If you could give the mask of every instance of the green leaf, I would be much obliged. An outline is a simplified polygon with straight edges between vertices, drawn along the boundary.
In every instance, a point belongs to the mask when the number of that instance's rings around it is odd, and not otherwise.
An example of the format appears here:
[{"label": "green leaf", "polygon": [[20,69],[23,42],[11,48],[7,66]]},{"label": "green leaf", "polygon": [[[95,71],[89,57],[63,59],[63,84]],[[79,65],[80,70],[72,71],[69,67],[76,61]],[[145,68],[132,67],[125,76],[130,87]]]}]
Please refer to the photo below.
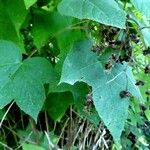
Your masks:
[{"label": "green leaf", "polygon": [[124,124],[126,120],[128,112],[129,101],[129,97],[123,98],[121,98],[119,94],[122,90],[126,90],[126,87],[130,93],[134,96],[141,98],[141,95],[139,90],[135,85],[135,81],[130,68],[129,68],[127,64],[121,65],[123,64],[116,64],[111,71],[106,71],[103,67],[101,63],[97,60],[97,56],[92,52],[89,51],[92,47],[92,42],[88,40],[83,40],[85,41],[78,42],[75,44],[66,58],[63,66],[61,80],[60,78],[60,83],[65,82],[73,85],[76,81],[81,81],[85,82],[91,86],[92,86],[94,104],[99,115],[104,122],[107,127],[116,141],[119,140],[121,133],[124,128]]},{"label": "green leaf", "polygon": [[14,1],[10,0],[6,0],[2,2],[5,8],[5,9],[10,17],[11,20],[15,28],[18,35],[19,36],[20,32],[19,34],[20,28],[25,19],[27,14],[27,10],[26,9],[23,1],[21,0],[12,0]]},{"label": "green leaf", "polygon": [[20,41],[19,43],[19,39],[17,33],[11,20],[8,14],[5,9],[5,8],[1,2],[0,3],[0,39],[10,40],[14,42],[19,45]]},{"label": "green leaf", "polygon": [[125,28],[125,18],[126,14],[117,4],[114,0],[76,0],[62,0],[58,6],[58,10],[61,14],[74,17],[81,19],[89,19],[103,24],[108,25],[114,26],[120,28]]},{"label": "green leaf", "polygon": [[4,1],[0,0],[0,39],[6,40],[10,40],[14,42],[21,48],[22,48],[21,51],[24,52],[23,49],[23,43],[20,37],[20,28],[25,19],[26,15],[27,15],[27,11],[24,4],[22,0],[6,0]]},{"label": "green leaf", "polygon": [[[32,34],[34,38],[35,44],[39,47],[40,47],[47,41],[49,37],[56,37],[57,35],[59,36],[61,32],[63,33],[65,32],[62,32],[64,29],[72,24],[73,18],[69,17],[61,16],[59,13],[55,12],[52,13],[44,10],[35,10],[33,16],[33,23]],[[61,19],[61,23],[60,21]]]},{"label": "green leaf", "polygon": [[148,75],[144,73],[146,72],[143,71],[138,72],[136,75],[136,77],[139,81],[141,79],[146,83],[144,85],[139,87],[142,94],[145,100],[147,99],[147,95],[145,93],[150,87],[150,79]]},{"label": "green leaf", "polygon": [[[95,109],[92,109],[90,112],[85,110],[85,103],[86,101],[85,96],[89,91],[88,87],[86,86],[88,85],[82,82],[78,82],[73,85],[67,84],[65,83],[58,85],[58,81],[55,83],[50,84],[49,88],[49,92],[54,93],[59,92],[63,92],[63,93],[67,91],[70,91],[72,94],[74,101],[75,102],[73,102],[76,108],[77,108],[78,114],[80,114],[80,116],[86,117],[88,121],[89,120],[92,123],[97,126],[99,125],[100,119],[98,114],[96,110],[95,112]],[[58,111],[59,105],[64,105],[65,104],[60,104],[60,103],[64,103],[64,102],[59,100],[59,104],[58,106],[55,105]],[[56,108],[51,108],[53,106],[48,106],[48,104],[46,104],[47,108],[50,108],[56,110],[54,109]],[[52,104],[48,100],[49,105],[51,105],[56,102],[52,102]],[[48,113],[51,114],[50,116],[54,113]],[[52,101],[51,99],[50,101]],[[67,103],[66,105],[68,105]]]},{"label": "green leaf", "polygon": [[30,144],[23,144],[22,146],[23,150],[34,150],[32,149],[37,150],[43,150],[45,149],[41,147],[36,145]]},{"label": "green leaf", "polygon": [[146,117],[148,120],[149,122],[150,120],[150,110],[148,109],[144,111],[144,113]]},{"label": "green leaf", "polygon": [[[79,39],[83,39],[83,37],[85,37],[84,33],[79,29],[74,30],[72,28],[74,24],[78,24],[79,22],[79,20],[71,17],[68,17],[60,15],[58,12],[49,12],[42,10],[35,10],[34,12],[33,23],[32,34],[34,38],[34,41],[37,47],[40,49],[40,47],[44,45],[47,42],[51,43],[55,47],[52,49],[55,54],[59,52],[60,49],[60,53],[59,58],[60,60],[56,66],[56,70],[57,70],[63,67],[62,66],[64,59],[73,43]],[[43,50],[46,51],[46,49]],[[57,47],[58,44],[58,49]],[[55,44],[54,42],[55,40]]]},{"label": "green leaf", "polygon": [[145,1],[141,0],[131,0],[132,3],[137,10],[138,10],[144,15],[149,18],[150,16],[150,10],[149,12],[150,4],[150,0],[143,0]]},{"label": "green leaf", "polygon": [[61,93],[50,93],[47,98],[45,105],[45,109],[47,110],[49,115],[55,120],[60,120],[63,115],[64,115],[66,111],[70,104],[71,105],[73,102],[73,98],[71,93],[69,92],[65,92]]},{"label": "green leaf", "polygon": [[27,9],[31,7],[37,0],[24,0],[24,1],[26,8]]},{"label": "green leaf", "polygon": [[[141,33],[142,35],[144,39],[143,39],[147,47],[150,46],[150,32],[149,28],[144,28],[149,26],[149,23],[145,18],[142,20],[137,17],[135,17],[131,12],[130,17],[134,20],[132,21],[136,22],[136,26],[138,23],[139,28],[143,29],[141,31]],[[134,28],[136,28],[135,25]]]},{"label": "green leaf", "polygon": [[30,58],[27,59],[22,62],[22,58],[18,48],[12,43],[10,42],[4,41],[0,41],[0,108],[2,108],[7,104],[14,98],[16,102],[19,107],[25,112],[31,116],[36,120],[37,116],[43,105],[45,98],[45,92],[43,84],[48,83],[53,80],[53,69],[51,65],[48,61],[43,58],[38,57]]}]

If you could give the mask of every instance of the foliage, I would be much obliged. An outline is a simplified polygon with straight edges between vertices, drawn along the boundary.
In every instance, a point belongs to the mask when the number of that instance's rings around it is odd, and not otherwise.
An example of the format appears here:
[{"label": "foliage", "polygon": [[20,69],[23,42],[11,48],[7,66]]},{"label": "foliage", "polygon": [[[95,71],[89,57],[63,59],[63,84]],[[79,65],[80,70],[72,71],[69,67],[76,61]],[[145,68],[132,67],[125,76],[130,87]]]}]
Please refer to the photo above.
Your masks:
[{"label": "foliage", "polygon": [[[150,0],[85,0],[18,0],[0,0],[0,109],[0,142],[1,148],[14,149],[57,149],[61,148],[66,149],[96,149],[100,148],[113,149],[149,149],[150,135],[150,46],[150,35],[149,8]],[[8,138],[12,138],[11,142]]]}]

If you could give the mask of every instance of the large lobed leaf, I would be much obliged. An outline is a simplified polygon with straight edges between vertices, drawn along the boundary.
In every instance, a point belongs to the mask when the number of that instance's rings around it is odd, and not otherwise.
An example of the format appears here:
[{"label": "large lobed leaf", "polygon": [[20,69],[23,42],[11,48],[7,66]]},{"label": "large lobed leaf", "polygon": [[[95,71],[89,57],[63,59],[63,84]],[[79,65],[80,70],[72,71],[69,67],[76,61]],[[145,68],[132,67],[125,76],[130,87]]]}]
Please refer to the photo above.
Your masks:
[{"label": "large lobed leaf", "polygon": [[85,41],[77,42],[71,50],[66,59],[63,66],[61,80],[60,78],[60,83],[65,82],[73,85],[75,82],[80,81],[86,82],[88,85],[92,86],[94,104],[99,115],[102,119],[116,141],[118,141],[122,131],[124,128],[124,124],[126,120],[128,112],[129,99],[128,97],[124,98],[121,98],[119,94],[122,90],[126,90],[126,88],[128,89],[131,94],[139,98],[141,97],[139,90],[135,85],[135,81],[131,71],[127,64],[116,64],[112,70],[111,71],[107,71],[103,68],[102,64],[98,61],[96,56],[93,52],[89,52],[92,46],[92,42],[88,40],[83,40]]},{"label": "large lobed leaf", "polygon": [[125,20],[126,14],[118,5],[114,0],[68,0],[62,0],[58,6],[58,9],[60,13],[65,15],[75,17],[81,19],[88,19],[93,20],[100,23],[117,27],[121,28],[125,28]]},{"label": "large lobed leaf", "polygon": [[53,69],[51,65],[48,61],[43,58],[37,57],[27,59],[22,62],[22,58],[21,54],[18,49],[13,43],[5,41],[0,41],[0,108],[2,108],[6,105],[12,100],[14,99],[20,108],[25,112],[31,116],[36,120],[37,116],[43,105],[45,98],[45,92],[43,84],[45,83],[49,83],[53,78]]}]

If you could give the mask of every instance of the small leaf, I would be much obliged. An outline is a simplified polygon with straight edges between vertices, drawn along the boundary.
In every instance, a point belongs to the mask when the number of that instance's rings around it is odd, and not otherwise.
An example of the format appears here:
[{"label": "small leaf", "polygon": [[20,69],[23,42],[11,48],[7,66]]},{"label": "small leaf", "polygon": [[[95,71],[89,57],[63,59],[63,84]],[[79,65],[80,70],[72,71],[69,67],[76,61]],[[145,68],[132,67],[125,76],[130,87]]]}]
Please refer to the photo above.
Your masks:
[{"label": "small leaf", "polygon": [[30,144],[23,144],[22,146],[23,150],[34,150],[32,149],[37,150],[43,150],[45,149],[41,147],[36,145]]},{"label": "small leaf", "polygon": [[45,105],[45,108],[50,116],[55,120],[57,121],[61,119],[61,117],[65,114],[66,110],[69,106],[70,105],[73,103],[73,97],[71,93],[69,92],[64,92],[60,93],[50,93],[47,98]]},{"label": "small leaf", "polygon": [[145,115],[149,122],[150,120],[150,110],[148,109],[144,111]]},{"label": "small leaf", "polygon": [[18,48],[12,43],[10,42],[4,41],[0,41],[0,108],[2,108],[7,104],[14,98],[16,102],[21,109],[25,112],[31,116],[36,120],[37,116],[43,105],[45,98],[45,92],[43,84],[48,83],[53,80],[53,69],[51,65],[46,59],[38,57],[31,58],[27,59],[22,62],[22,58]]},{"label": "small leaf", "polygon": [[114,26],[120,28],[125,28],[125,20],[126,13],[121,9],[119,7],[115,1],[113,0],[75,0],[62,0],[58,6],[58,9],[61,14],[74,17],[81,19],[90,19],[103,24],[108,25]]},{"label": "small leaf", "polygon": [[139,90],[135,85],[135,81],[132,73],[130,69],[127,64],[121,65],[123,64],[116,64],[112,70],[110,71],[106,71],[103,67],[101,63],[97,60],[97,56],[92,52],[89,51],[92,47],[92,42],[88,40],[83,40],[85,41],[78,42],[75,44],[66,58],[63,66],[61,80],[60,78],[60,83],[65,82],[73,85],[76,81],[81,81],[85,82],[91,86],[92,86],[93,92],[93,98],[94,104],[99,115],[104,122],[107,127],[110,131],[115,140],[118,141],[120,137],[121,133],[124,128],[124,124],[126,120],[128,112],[129,101],[129,97],[121,98],[119,94],[123,90],[127,88],[130,93],[134,96],[141,98],[141,95]]},{"label": "small leaf", "polygon": [[37,0],[24,0],[24,1],[26,8],[27,9],[31,7]]}]

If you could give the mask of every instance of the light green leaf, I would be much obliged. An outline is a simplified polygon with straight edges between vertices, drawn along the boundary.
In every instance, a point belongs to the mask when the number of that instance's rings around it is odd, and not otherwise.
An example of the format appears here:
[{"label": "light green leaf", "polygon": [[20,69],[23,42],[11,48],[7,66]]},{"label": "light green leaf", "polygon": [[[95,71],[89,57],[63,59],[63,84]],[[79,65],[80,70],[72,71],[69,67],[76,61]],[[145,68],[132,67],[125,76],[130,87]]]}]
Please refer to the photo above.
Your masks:
[{"label": "light green leaf", "polygon": [[39,146],[31,144],[23,144],[22,146],[23,150],[34,150],[32,149],[37,150],[45,150],[45,149]]},{"label": "light green leaf", "polygon": [[31,7],[37,0],[24,0],[24,1],[26,8],[27,9]]},{"label": "light green leaf", "polygon": [[148,109],[144,111],[145,114],[149,122],[150,120],[150,110]]},{"label": "light green leaf", "polygon": [[68,0],[62,0],[58,6],[58,10],[61,14],[74,17],[81,19],[89,19],[103,24],[108,25],[114,26],[120,28],[125,28],[125,20],[126,14],[118,5],[114,0]]},{"label": "light green leaf", "polygon": [[137,10],[138,10],[144,15],[149,18],[150,16],[150,10],[149,12],[150,4],[150,0],[131,0],[131,1]]},{"label": "light green leaf", "polygon": [[101,64],[97,59],[97,57],[93,52],[89,52],[92,47],[92,43],[88,40],[83,40],[85,41],[78,42],[75,44],[66,58],[63,66],[61,80],[60,78],[60,83],[65,82],[73,85],[76,81],[81,81],[85,82],[91,86],[92,86],[94,104],[99,115],[104,122],[107,127],[116,141],[119,140],[121,133],[124,128],[124,124],[126,120],[128,112],[129,99],[128,97],[124,98],[119,97],[120,92],[127,89],[133,95],[141,99],[141,95],[139,90],[135,85],[135,81],[131,71],[127,64],[121,65],[123,64],[116,64],[112,70],[110,71],[106,71]]},{"label": "light green leaf", "polygon": [[25,112],[31,116],[36,120],[37,116],[43,105],[45,98],[45,92],[43,84],[45,83],[49,83],[53,78],[53,69],[51,65],[48,61],[43,58],[37,57],[27,59],[22,62],[22,58],[18,48],[12,43],[10,42],[4,41],[0,41],[0,108],[2,108],[7,104],[14,98],[16,102],[20,108],[21,109]]}]

